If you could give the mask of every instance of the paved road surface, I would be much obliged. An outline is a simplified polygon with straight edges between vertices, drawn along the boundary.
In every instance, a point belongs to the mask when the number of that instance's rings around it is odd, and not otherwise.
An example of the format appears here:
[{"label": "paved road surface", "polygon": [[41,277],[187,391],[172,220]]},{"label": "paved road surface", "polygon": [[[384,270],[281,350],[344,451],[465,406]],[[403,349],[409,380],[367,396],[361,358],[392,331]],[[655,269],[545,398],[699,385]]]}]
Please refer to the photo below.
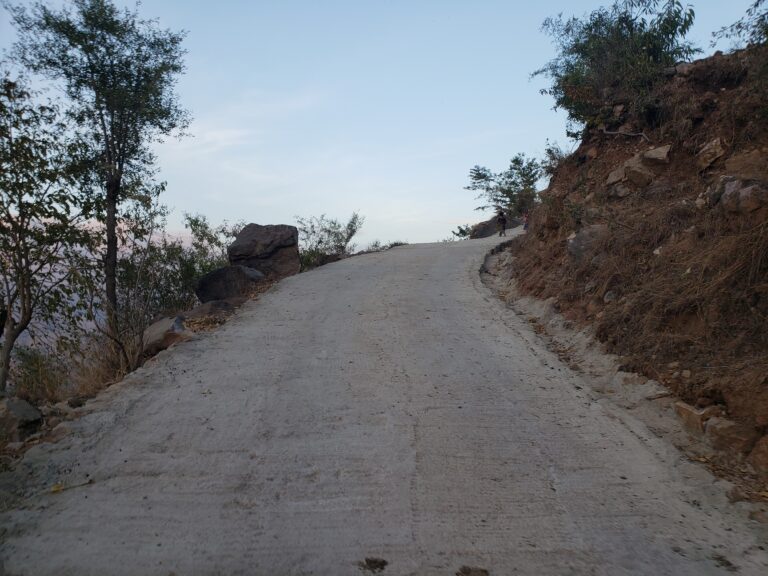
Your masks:
[{"label": "paved road surface", "polygon": [[[377,565],[359,566],[367,557],[387,560],[383,575],[453,575],[464,566],[487,570],[492,575],[649,575],[768,574],[768,567],[755,524],[714,501],[711,478],[638,425],[591,401],[579,378],[540,345],[526,323],[505,309],[480,282],[477,270],[494,239],[447,244],[414,245],[350,259],[287,280],[216,332],[175,349],[92,403],[93,412],[77,422],[73,435],[53,447],[34,449],[16,475],[25,473],[31,495],[20,510],[2,515],[2,553],[6,574],[95,575],[364,575]],[[93,483],[51,495],[49,488],[55,481],[71,487],[88,479]]]}]

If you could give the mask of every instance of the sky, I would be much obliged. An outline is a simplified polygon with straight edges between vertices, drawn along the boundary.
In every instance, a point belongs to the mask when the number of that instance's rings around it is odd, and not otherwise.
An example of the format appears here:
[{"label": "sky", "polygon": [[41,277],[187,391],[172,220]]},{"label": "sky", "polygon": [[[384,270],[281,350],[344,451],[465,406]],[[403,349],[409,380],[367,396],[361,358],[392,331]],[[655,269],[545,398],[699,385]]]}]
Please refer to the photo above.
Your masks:
[{"label": "sky", "polygon": [[[162,201],[172,209],[168,227],[181,230],[183,212],[205,214],[213,224],[243,220],[262,224],[295,223],[295,218],[324,215],[345,221],[356,210],[367,219],[356,241],[362,246],[374,241],[434,242],[451,236],[453,228],[488,217],[474,209],[478,204],[472,192],[464,190],[471,166],[479,164],[500,172],[517,152],[541,158],[548,139],[567,149],[574,145],[565,135],[565,113],[552,111],[553,100],[540,94],[547,80],[529,76],[555,55],[551,40],[539,29],[545,17],[559,14],[579,16],[609,2],[548,0],[517,2],[498,0],[217,0],[143,0],[139,9],[144,18],[157,18],[163,27],[186,30],[186,71],[178,85],[178,97],[194,118],[187,138],[168,140],[157,147],[161,179],[168,183]],[[710,55],[711,32],[740,18],[753,0],[695,0],[696,22],[689,38]],[[15,35],[7,14],[0,7],[0,48],[8,48]]]}]

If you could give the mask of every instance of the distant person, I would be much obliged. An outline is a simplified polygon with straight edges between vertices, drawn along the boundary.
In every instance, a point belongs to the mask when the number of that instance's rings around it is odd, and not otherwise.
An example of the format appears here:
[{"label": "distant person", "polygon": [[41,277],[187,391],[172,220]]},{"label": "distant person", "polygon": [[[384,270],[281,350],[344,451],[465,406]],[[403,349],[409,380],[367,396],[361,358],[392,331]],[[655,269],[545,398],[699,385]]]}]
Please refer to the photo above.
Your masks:
[{"label": "distant person", "polygon": [[522,217],[524,230],[528,231],[529,221],[529,217],[528,212],[524,212]]},{"label": "distant person", "polygon": [[496,219],[497,228],[499,232],[498,236],[506,236],[507,219],[505,213],[500,209],[497,214]]}]

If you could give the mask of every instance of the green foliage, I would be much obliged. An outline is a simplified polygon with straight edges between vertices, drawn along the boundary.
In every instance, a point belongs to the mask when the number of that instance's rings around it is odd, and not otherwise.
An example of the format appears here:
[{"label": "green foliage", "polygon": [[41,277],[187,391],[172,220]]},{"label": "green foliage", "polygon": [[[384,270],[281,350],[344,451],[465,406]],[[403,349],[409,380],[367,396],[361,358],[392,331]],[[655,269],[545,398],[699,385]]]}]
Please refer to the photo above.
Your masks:
[{"label": "green foliage", "polygon": [[725,38],[734,39],[751,44],[765,44],[768,40],[768,9],[764,5],[766,0],[755,0],[751,6],[747,9],[745,16],[733,24],[723,28],[712,35],[716,38]]},{"label": "green foliage", "polygon": [[569,155],[562,147],[555,142],[551,142],[547,140],[545,148],[545,155],[541,163],[542,173],[546,176],[551,178],[556,172]]},{"label": "green foliage", "polygon": [[[609,9],[602,7],[581,18],[572,17],[565,20],[562,15],[545,19],[542,29],[553,38],[558,51],[557,57],[532,74],[551,78],[551,87],[541,92],[554,97],[555,107],[567,110],[571,126],[600,122],[612,105],[619,102],[629,104],[632,112],[641,112],[654,85],[663,75],[663,70],[679,61],[688,59],[698,51],[684,39],[694,22],[695,14],[692,8],[674,0],[615,0]],[[577,137],[578,132],[571,129],[569,133]]]},{"label": "green foliage", "polygon": [[11,372],[11,379],[14,383],[16,395],[36,404],[59,401],[67,390],[68,380],[69,358],[65,354],[48,351],[45,347],[29,346],[18,346],[14,351],[13,366]]},{"label": "green foliage", "polygon": [[517,154],[510,162],[509,168],[505,172],[494,173],[487,168],[476,165],[469,171],[470,184],[464,189],[479,192],[477,199],[482,200],[486,203],[480,206],[476,210],[484,210],[490,208],[500,208],[510,212],[514,215],[519,215],[531,209],[536,199],[536,184],[541,175],[541,167],[538,161],[528,158],[523,154]]},{"label": "green foliage", "polygon": [[465,225],[459,225],[456,230],[451,232],[454,237],[462,239],[469,238],[471,231],[471,227],[470,223]]},{"label": "green foliage", "polygon": [[212,226],[204,215],[184,214],[185,226],[189,233],[189,239],[169,236],[165,230],[167,209],[156,203],[146,207],[136,206],[136,213],[130,218],[125,218],[128,225],[123,232],[123,247],[118,264],[118,299],[121,331],[120,341],[124,343],[129,369],[138,363],[139,343],[144,330],[159,315],[172,315],[195,306],[197,302],[195,287],[199,278],[210,271],[228,264],[226,249],[243,226],[242,222],[231,225],[226,222],[216,227]]},{"label": "green foliage", "polygon": [[189,114],[179,105],[174,84],[184,68],[182,42],[185,34],[159,28],[156,21],[141,20],[136,11],[120,9],[110,0],[72,0],[69,6],[57,11],[38,1],[29,8],[4,2],[18,31],[19,39],[14,48],[14,58],[30,70],[61,84],[68,98],[68,113],[88,142],[94,212],[103,223],[106,240],[103,247],[105,295],[101,302],[106,308],[112,339],[118,336],[118,302],[116,281],[118,255],[119,207],[136,190],[142,189],[144,176],[153,172],[154,156],[151,144],[189,125]]},{"label": "green foliage", "polygon": [[354,211],[346,223],[324,216],[306,218],[296,217],[299,234],[300,256],[302,271],[324,264],[331,258],[347,256],[355,251],[355,245],[350,242],[361,228],[366,218]]},{"label": "green foliage", "polygon": [[33,95],[20,84],[6,76],[0,82],[0,320],[0,391],[5,389],[10,367],[12,350],[19,336],[30,328],[32,321],[57,325],[74,330],[82,318],[83,303],[80,297],[83,289],[89,285],[90,251],[93,246],[93,235],[86,223],[89,213],[84,208],[86,203],[78,187],[78,173],[70,158],[78,156],[79,142],[69,137],[68,127],[62,120],[55,105],[34,103]]}]

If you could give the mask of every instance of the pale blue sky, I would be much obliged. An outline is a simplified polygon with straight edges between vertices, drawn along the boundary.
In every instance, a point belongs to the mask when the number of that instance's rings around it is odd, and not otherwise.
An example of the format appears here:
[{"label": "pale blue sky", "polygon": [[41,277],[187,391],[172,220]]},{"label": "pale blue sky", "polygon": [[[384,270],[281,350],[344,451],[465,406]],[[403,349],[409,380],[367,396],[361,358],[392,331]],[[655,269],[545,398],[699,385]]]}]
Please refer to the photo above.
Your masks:
[{"label": "pale blue sky", "polygon": [[[308,1],[144,0],[140,8],[143,17],[157,17],[163,26],[187,30],[187,72],[177,87],[182,101],[193,113],[192,138],[167,142],[158,148],[162,177],[169,184],[163,201],[174,210],[169,224],[178,229],[183,211],[205,213],[213,222],[243,220],[261,223],[293,223],[294,217],[325,214],[343,219],[356,209],[367,218],[358,243],[380,240],[433,241],[448,237],[455,226],[481,219],[472,193],[464,190],[469,169],[476,163],[501,171],[517,151],[541,157],[547,139],[567,145],[564,114],[551,111],[552,100],[539,94],[543,80],[529,81],[529,74],[554,56],[550,39],[539,31],[545,17],[559,13],[581,15],[601,5],[598,1],[407,0]],[[702,0],[693,2],[698,17],[690,38],[708,53],[712,31],[741,17],[752,0]],[[0,46],[6,47],[13,35],[5,12],[0,17]]]}]

